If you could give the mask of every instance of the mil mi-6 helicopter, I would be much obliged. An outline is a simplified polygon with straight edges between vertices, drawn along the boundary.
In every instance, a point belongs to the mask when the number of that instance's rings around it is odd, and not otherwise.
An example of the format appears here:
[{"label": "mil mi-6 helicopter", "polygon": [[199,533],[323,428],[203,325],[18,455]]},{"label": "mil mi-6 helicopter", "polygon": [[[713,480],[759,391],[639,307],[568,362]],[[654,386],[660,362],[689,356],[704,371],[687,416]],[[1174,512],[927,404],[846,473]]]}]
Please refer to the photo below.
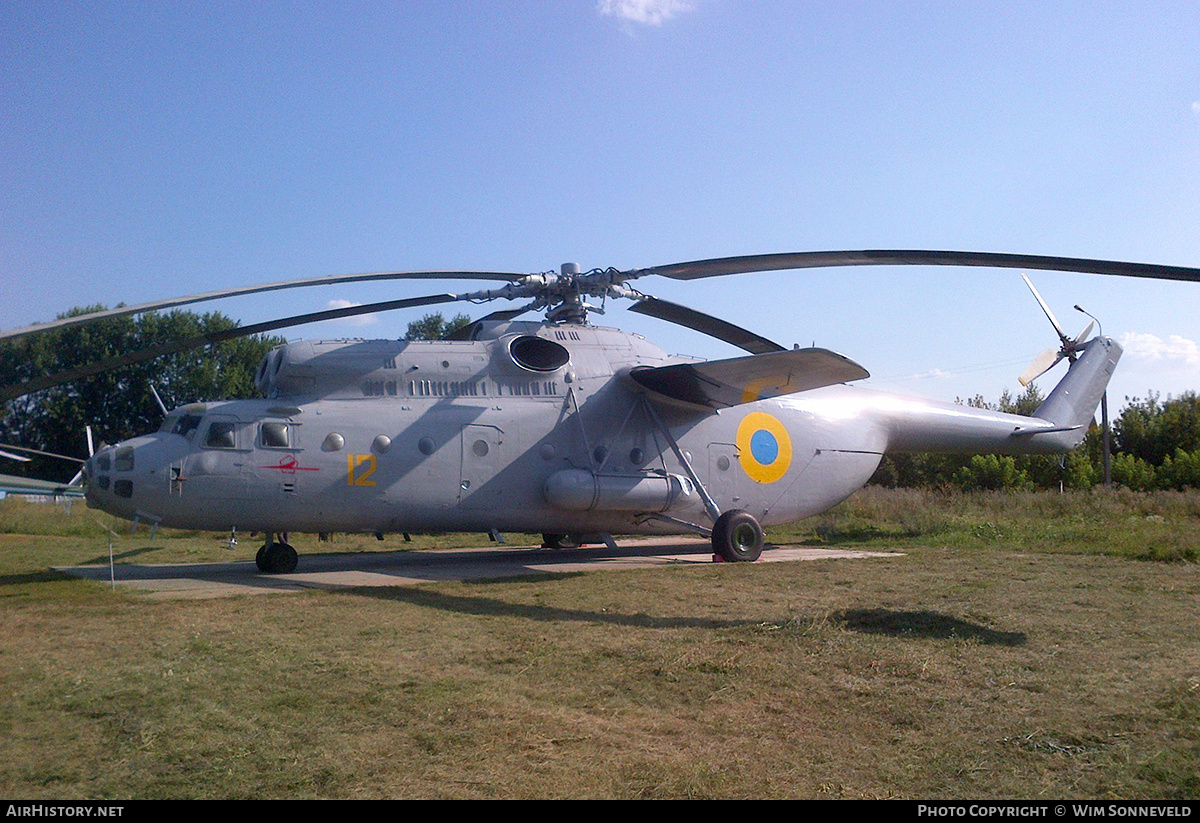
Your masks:
[{"label": "mil mi-6 helicopter", "polygon": [[[266,534],[255,561],[262,572],[291,573],[299,560],[287,533],[521,532],[542,534],[548,547],[612,541],[612,534],[701,534],[711,538],[715,554],[727,561],[756,561],[765,545],[763,528],[820,513],[863,487],[887,452],[1062,453],[1081,443],[1121,354],[1119,344],[1107,337],[1068,336],[1034,289],[1060,340],[1021,376],[1025,385],[1065,358],[1069,370],[1030,417],[867,390],[849,385],[869,375],[857,362],[827,349],[783,346],[718,318],[636,291],[628,283],[652,275],[687,281],[741,273],[842,266],[939,265],[1037,269],[1200,281],[1200,269],[1058,257],[951,251],[796,252],[715,259],[630,270],[562,268],[541,274],[441,271],[346,275],[245,287],[78,316],[0,334],[7,340],[70,325],[241,295],[315,285],[401,279],[502,281],[501,287],[459,294],[444,293],[293,316],[105,360],[0,390],[2,400],[127,364],[240,336],[353,315],[462,301],[520,300],[527,303],[487,315],[441,341],[327,340],[292,342],[270,351],[256,374],[263,399],[192,403],[169,412],[158,431],[98,449],[86,460],[79,479],[89,505],[137,522],[191,529]],[[589,324],[590,298],[633,300],[633,311],[685,326],[742,348],[748,355],[711,362],[671,356],[639,335]],[[541,322],[517,319],[533,310],[546,312]]]}]

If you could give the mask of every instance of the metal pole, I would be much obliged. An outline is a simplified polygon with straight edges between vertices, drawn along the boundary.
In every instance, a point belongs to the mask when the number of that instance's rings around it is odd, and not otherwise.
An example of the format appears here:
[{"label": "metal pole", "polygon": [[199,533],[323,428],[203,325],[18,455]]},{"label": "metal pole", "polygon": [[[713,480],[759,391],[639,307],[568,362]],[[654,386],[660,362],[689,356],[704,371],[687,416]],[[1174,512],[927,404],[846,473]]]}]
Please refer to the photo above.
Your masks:
[{"label": "metal pole", "polygon": [[1101,402],[1103,434],[1103,460],[1104,482],[1106,487],[1111,486],[1110,436],[1110,430],[1107,403],[1107,391],[1102,396]]}]

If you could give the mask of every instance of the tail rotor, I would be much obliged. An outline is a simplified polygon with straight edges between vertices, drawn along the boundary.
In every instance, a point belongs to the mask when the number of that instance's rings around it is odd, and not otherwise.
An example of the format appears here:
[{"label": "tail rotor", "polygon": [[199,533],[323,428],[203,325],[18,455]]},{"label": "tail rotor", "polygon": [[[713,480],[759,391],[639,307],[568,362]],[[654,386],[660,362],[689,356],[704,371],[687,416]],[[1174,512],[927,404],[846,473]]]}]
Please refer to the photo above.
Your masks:
[{"label": "tail rotor", "polygon": [[1095,320],[1090,320],[1083,330],[1073,338],[1067,335],[1049,307],[1026,275],[1022,273],[1022,277],[1054,328],[1060,340],[1060,347],[1056,349],[1048,349],[1039,354],[1019,378],[1021,385],[1026,386],[1051,369],[1064,359],[1073,362],[1095,326]]}]

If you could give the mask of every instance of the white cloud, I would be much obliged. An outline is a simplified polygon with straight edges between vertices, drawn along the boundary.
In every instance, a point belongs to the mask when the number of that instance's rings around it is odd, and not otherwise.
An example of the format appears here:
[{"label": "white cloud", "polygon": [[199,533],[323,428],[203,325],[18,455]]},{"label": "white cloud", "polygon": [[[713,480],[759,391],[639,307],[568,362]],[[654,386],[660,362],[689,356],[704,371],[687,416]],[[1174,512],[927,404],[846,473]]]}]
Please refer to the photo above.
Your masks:
[{"label": "white cloud", "polygon": [[[370,325],[379,322],[377,314],[364,314],[325,322],[336,322],[349,325],[360,326]],[[363,305],[360,303],[338,299],[327,301],[326,308],[331,309],[348,308]]]},{"label": "white cloud", "polygon": [[1200,116],[1200,101],[1196,101],[1191,104],[1192,112]]},{"label": "white cloud", "polygon": [[1173,369],[1200,369],[1200,346],[1197,342],[1178,335],[1169,335],[1165,340],[1153,334],[1126,332],[1120,336],[1119,342],[1125,352],[1126,356],[1145,364],[1151,364],[1157,367]]},{"label": "white cloud", "polygon": [[910,380],[933,379],[943,379],[954,378],[958,376],[955,372],[937,368],[923,372],[914,374],[905,379]]},{"label": "white cloud", "polygon": [[678,13],[690,11],[694,4],[689,0],[599,0],[597,7],[599,13],[615,17],[624,21],[656,26],[661,25]]}]

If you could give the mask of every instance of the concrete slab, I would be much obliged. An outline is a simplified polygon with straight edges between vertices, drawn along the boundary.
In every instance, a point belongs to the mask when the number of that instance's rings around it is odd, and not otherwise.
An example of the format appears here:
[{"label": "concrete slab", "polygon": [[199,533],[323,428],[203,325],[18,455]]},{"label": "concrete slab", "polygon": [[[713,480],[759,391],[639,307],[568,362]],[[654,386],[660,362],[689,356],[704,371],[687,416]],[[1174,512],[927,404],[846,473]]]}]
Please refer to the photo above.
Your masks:
[{"label": "concrete slab", "polygon": [[[710,542],[691,538],[653,538],[622,541],[615,551],[605,546],[560,550],[527,547],[337,554],[301,555],[298,571],[288,575],[261,574],[253,561],[195,564],[119,564],[110,569],[107,565],[59,567],[57,571],[138,591],[152,598],[171,599],[210,598],[249,594],[289,593],[310,589],[405,586],[434,581],[494,579],[539,574],[563,574],[610,569],[625,569],[672,565],[714,563]],[[819,559],[885,558],[903,556],[895,552],[872,552],[771,545],[765,549],[759,562],[788,562]]]}]

